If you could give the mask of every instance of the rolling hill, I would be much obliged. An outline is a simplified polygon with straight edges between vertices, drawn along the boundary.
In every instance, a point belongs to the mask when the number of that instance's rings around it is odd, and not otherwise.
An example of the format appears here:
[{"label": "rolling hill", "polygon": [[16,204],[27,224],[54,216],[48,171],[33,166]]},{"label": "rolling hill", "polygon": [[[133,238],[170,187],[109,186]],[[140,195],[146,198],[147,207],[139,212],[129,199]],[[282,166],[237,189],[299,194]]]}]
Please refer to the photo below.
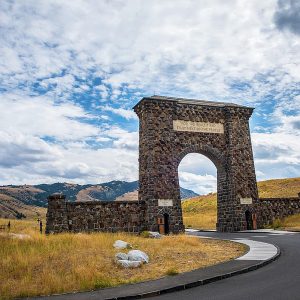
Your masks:
[{"label": "rolling hill", "polygon": [[[42,184],[33,186],[29,185],[25,185],[15,186],[11,185],[7,186],[0,186],[0,217],[9,218],[31,218],[45,215],[48,195],[55,193],[63,193],[69,201],[104,201],[137,200],[138,196],[138,181],[131,182],[121,181],[112,181],[107,183],[92,185],[82,185],[66,183]],[[181,188],[181,195],[182,199],[193,197],[199,195],[188,189]]]}]

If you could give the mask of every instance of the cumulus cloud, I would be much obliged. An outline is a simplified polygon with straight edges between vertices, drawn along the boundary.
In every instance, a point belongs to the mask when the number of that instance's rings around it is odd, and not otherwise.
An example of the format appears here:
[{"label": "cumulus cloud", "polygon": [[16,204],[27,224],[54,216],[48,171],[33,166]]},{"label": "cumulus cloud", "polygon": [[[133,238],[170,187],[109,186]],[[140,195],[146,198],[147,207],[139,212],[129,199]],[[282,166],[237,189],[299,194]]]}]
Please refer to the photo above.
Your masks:
[{"label": "cumulus cloud", "polygon": [[43,137],[50,137],[60,141],[76,140],[83,139],[93,136],[97,136],[100,132],[98,128],[82,121],[80,123],[79,119],[91,118],[80,106],[69,103],[64,103],[58,104],[46,97],[41,96],[33,97],[27,97],[15,94],[2,94],[0,104],[0,126],[1,130],[11,133],[21,133],[27,135]]},{"label": "cumulus cloud", "polygon": [[[5,0],[0,2],[0,83],[0,127],[3,138],[1,150],[2,158],[2,183],[49,181],[70,179],[85,182],[120,178],[127,179],[137,179],[137,159],[138,139],[136,115],[129,109],[143,96],[158,94],[235,102],[256,107],[253,141],[258,173],[266,178],[275,175],[270,165],[279,166],[283,171],[282,176],[294,176],[298,171],[298,145],[293,142],[299,138],[300,79],[299,6],[297,1],[252,0],[225,1],[221,0],[207,1],[176,0],[88,1],[81,0],[65,1],[11,1]],[[193,164],[182,162],[183,172],[204,176],[214,174],[216,167],[202,160],[202,172],[198,172]],[[282,34],[283,29],[294,34]],[[189,179],[198,184],[197,178]],[[11,153],[15,153],[15,162]]]},{"label": "cumulus cloud", "polygon": [[120,108],[114,108],[106,105],[106,106],[100,108],[104,111],[109,111],[115,114],[119,115],[124,118],[128,120],[133,119],[137,119],[137,116],[133,110],[126,109]]},{"label": "cumulus cloud", "polygon": [[4,167],[10,168],[22,165],[26,165],[37,162],[42,161],[55,161],[61,157],[61,153],[57,147],[52,147],[42,140],[36,137],[29,135],[24,135],[17,133],[12,134],[0,131],[0,165]]},{"label": "cumulus cloud", "polygon": [[184,187],[185,188],[190,189],[201,195],[204,195],[212,192],[216,192],[217,188],[217,179],[215,176],[211,175],[199,175],[191,173],[186,172],[182,172],[178,175],[180,175],[180,186]]},{"label": "cumulus cloud", "polygon": [[296,0],[279,0],[278,3],[278,7],[276,12],[274,16],[275,23],[278,29],[281,30],[287,30],[295,34],[300,35],[300,2]]},{"label": "cumulus cloud", "polygon": [[180,185],[185,188],[193,190],[200,194],[206,194],[212,192],[216,192],[217,188],[217,180],[216,176],[217,174],[217,170],[213,163],[207,158],[200,154],[192,153],[185,156],[180,163],[178,168]]}]

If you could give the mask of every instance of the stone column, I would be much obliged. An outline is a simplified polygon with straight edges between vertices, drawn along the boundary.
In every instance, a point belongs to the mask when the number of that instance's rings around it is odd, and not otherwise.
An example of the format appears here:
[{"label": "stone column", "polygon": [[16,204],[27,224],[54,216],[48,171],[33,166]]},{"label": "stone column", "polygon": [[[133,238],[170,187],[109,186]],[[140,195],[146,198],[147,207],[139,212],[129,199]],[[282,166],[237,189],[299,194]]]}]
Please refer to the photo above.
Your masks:
[{"label": "stone column", "polygon": [[56,233],[65,232],[69,230],[68,225],[67,206],[66,201],[66,196],[62,194],[57,193],[49,196],[48,197],[48,206],[46,218],[46,234],[52,233]]},{"label": "stone column", "polygon": [[[172,112],[173,108],[171,103],[152,101],[142,101],[139,105],[135,107],[135,111],[139,117],[140,121],[139,138],[139,200],[145,201],[146,205],[145,223],[148,230],[154,231],[158,231],[158,217],[168,213],[169,219],[169,226],[170,232],[175,233],[182,232],[184,229],[182,217],[181,204],[179,186],[176,161],[173,155],[173,151],[174,145],[172,135],[172,129],[173,123]],[[172,202],[172,205],[167,204]]]},{"label": "stone column", "polygon": [[[256,213],[255,206],[258,200],[258,196],[255,171],[253,157],[250,133],[249,128],[249,119],[252,113],[253,109],[249,108],[226,108],[225,114],[226,118],[225,125],[226,151],[226,165],[225,169],[227,182],[227,193],[225,201],[224,213],[218,225],[218,231],[237,231],[246,229],[246,222],[245,213],[247,209],[252,213]],[[249,201],[249,204],[242,204],[243,201]],[[258,225],[259,223],[259,216],[257,216]]]}]

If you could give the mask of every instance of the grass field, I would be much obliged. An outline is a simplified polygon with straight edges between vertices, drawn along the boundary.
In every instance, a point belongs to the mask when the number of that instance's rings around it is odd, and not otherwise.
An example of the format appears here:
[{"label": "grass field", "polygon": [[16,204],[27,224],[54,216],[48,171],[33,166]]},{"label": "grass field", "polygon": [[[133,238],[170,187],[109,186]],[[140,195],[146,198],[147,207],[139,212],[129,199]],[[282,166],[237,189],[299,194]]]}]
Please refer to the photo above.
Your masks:
[{"label": "grass field", "polygon": [[[40,234],[37,221],[11,220],[11,233],[18,233],[30,235],[25,239],[13,238],[6,233],[0,233],[0,299],[11,299],[15,297],[23,297],[43,294],[60,293],[79,290],[88,290],[97,288],[110,287],[128,283],[133,283],[187,271],[198,268],[205,267],[231,259],[241,255],[246,249],[239,244],[229,242],[204,239],[182,235],[170,236],[159,239],[149,239],[139,236],[120,233],[67,234],[51,235]],[[113,242],[118,239],[124,240],[131,243],[134,249],[139,249],[149,254],[150,263],[137,269],[121,269],[114,261],[114,256],[118,251],[113,248]],[[0,219],[0,224],[6,224],[8,219]]]},{"label": "grass field", "polygon": [[[202,229],[216,229],[217,211],[217,197],[215,193],[202,196],[197,197],[187,200],[185,200],[182,205],[184,222],[185,226]],[[296,197],[300,191],[300,178],[289,178],[287,179],[277,179],[258,182],[259,197],[264,198],[289,197]],[[276,227],[300,229],[300,213],[299,215],[291,216],[277,222]]]},{"label": "grass field", "polygon": [[215,229],[216,225],[217,217],[217,197],[215,193],[214,194],[210,194],[193,198],[192,199],[183,201],[182,206],[184,223],[186,227],[189,227],[205,229]]}]

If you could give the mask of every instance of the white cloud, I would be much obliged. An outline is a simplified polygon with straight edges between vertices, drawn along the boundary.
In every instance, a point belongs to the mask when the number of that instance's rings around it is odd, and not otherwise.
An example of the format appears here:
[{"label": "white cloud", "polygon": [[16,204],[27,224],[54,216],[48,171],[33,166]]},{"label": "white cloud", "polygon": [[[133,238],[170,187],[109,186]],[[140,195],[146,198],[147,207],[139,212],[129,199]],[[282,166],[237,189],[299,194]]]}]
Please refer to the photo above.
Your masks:
[{"label": "white cloud", "polygon": [[217,180],[216,176],[217,174],[217,170],[213,163],[206,157],[200,154],[194,153],[190,153],[184,157],[180,163],[178,168],[180,185],[185,188],[190,189],[200,194],[206,194],[212,192],[216,192],[217,188]]},{"label": "white cloud", "polygon": [[36,137],[29,135],[23,135],[19,133],[14,133],[12,134],[0,131],[0,165],[10,168],[22,165],[26,165],[37,162],[42,161],[54,161],[57,159],[61,158],[61,152],[57,147],[48,145],[46,142]]},{"label": "white cloud", "polygon": [[[296,34],[297,14],[293,12],[293,20],[286,20],[286,12],[274,0],[232,1],[215,0],[192,1],[171,0],[93,1],[76,0],[70,1],[0,1],[0,57],[0,73],[1,91],[0,106],[0,126],[3,139],[1,152],[6,161],[13,161],[12,153],[16,153],[15,169],[2,169],[3,182],[12,182],[61,180],[68,179],[85,181],[108,178],[136,178],[138,135],[135,128],[125,128],[113,118],[116,114],[134,123],[137,117],[133,111],[126,109],[144,95],[161,94],[250,104],[260,109],[260,117],[269,122],[270,126],[263,124],[256,125],[256,130],[266,129],[264,134],[254,133],[253,138],[258,174],[268,177],[299,175],[299,114],[300,100],[299,93],[300,37]],[[202,161],[203,168],[200,175],[193,163],[182,162],[182,172],[204,176],[215,173],[215,167]],[[102,114],[97,119],[93,114],[101,102],[105,102],[104,110],[112,113],[112,118]],[[98,169],[94,164],[104,158],[111,164],[101,162]],[[185,176],[198,185],[199,179]],[[131,163],[121,165],[114,158]],[[276,165],[281,173],[273,171]],[[23,166],[19,164],[22,160],[27,163]],[[98,121],[90,122],[93,117]]]},{"label": "white cloud", "polygon": [[199,175],[191,173],[185,172],[180,172],[180,186],[184,187],[185,188],[190,189],[201,195],[204,195],[212,192],[216,192],[217,188],[217,179],[215,176],[211,175]]},{"label": "white cloud", "polygon": [[[18,71],[20,76],[12,81],[16,83],[25,79],[32,82],[41,77],[46,77],[53,73],[58,74],[67,69],[69,74],[83,79],[88,77],[91,69],[104,76],[103,83],[112,85],[113,91],[110,97],[116,100],[120,95],[119,88],[125,84],[133,88],[137,87],[147,93],[168,93],[193,96],[210,99],[228,99],[242,101],[239,99],[257,100],[274,88],[257,75],[265,74],[264,80],[271,71],[277,73],[273,77],[281,88],[289,86],[292,81],[299,81],[299,38],[286,35],[276,29],[274,22],[274,14],[277,8],[275,1],[232,1],[225,4],[222,0],[208,1],[127,1],[95,2],[76,0],[71,2],[48,1],[44,3],[34,1],[14,2],[11,6],[2,1],[2,10],[5,15],[2,21],[3,31],[7,33],[4,42],[12,58],[4,61],[3,71],[10,73]],[[252,87],[248,90],[231,90],[231,84],[237,80],[250,82]],[[104,99],[109,95],[106,87],[100,91]],[[11,81],[5,80],[6,84],[11,85]],[[284,74],[290,77],[286,82]]]},{"label": "white cloud", "polygon": [[80,184],[105,182],[113,180],[123,180],[132,181],[137,179],[138,175],[137,152],[131,152],[126,149],[105,148],[96,150],[83,146],[81,147],[59,147],[59,155],[51,159],[43,157],[37,160],[35,155],[33,160],[29,161],[24,161],[17,166],[10,168],[2,164],[0,168],[1,177],[0,175],[1,184],[37,184],[42,183],[65,182],[79,183]]},{"label": "white cloud", "polygon": [[137,116],[133,110],[131,110],[120,108],[114,108],[106,105],[106,106],[101,107],[101,110],[104,111],[109,111],[115,114],[119,115],[124,118],[128,120],[133,119],[137,119]]},{"label": "white cloud", "polygon": [[58,104],[46,97],[28,97],[26,98],[19,95],[7,94],[1,95],[0,108],[0,129],[9,133],[21,133],[25,135],[44,137],[50,137],[60,141],[77,140],[83,139],[100,134],[100,130],[89,124],[78,121],[78,118],[89,118],[90,116],[80,107],[70,103],[64,103]]}]

